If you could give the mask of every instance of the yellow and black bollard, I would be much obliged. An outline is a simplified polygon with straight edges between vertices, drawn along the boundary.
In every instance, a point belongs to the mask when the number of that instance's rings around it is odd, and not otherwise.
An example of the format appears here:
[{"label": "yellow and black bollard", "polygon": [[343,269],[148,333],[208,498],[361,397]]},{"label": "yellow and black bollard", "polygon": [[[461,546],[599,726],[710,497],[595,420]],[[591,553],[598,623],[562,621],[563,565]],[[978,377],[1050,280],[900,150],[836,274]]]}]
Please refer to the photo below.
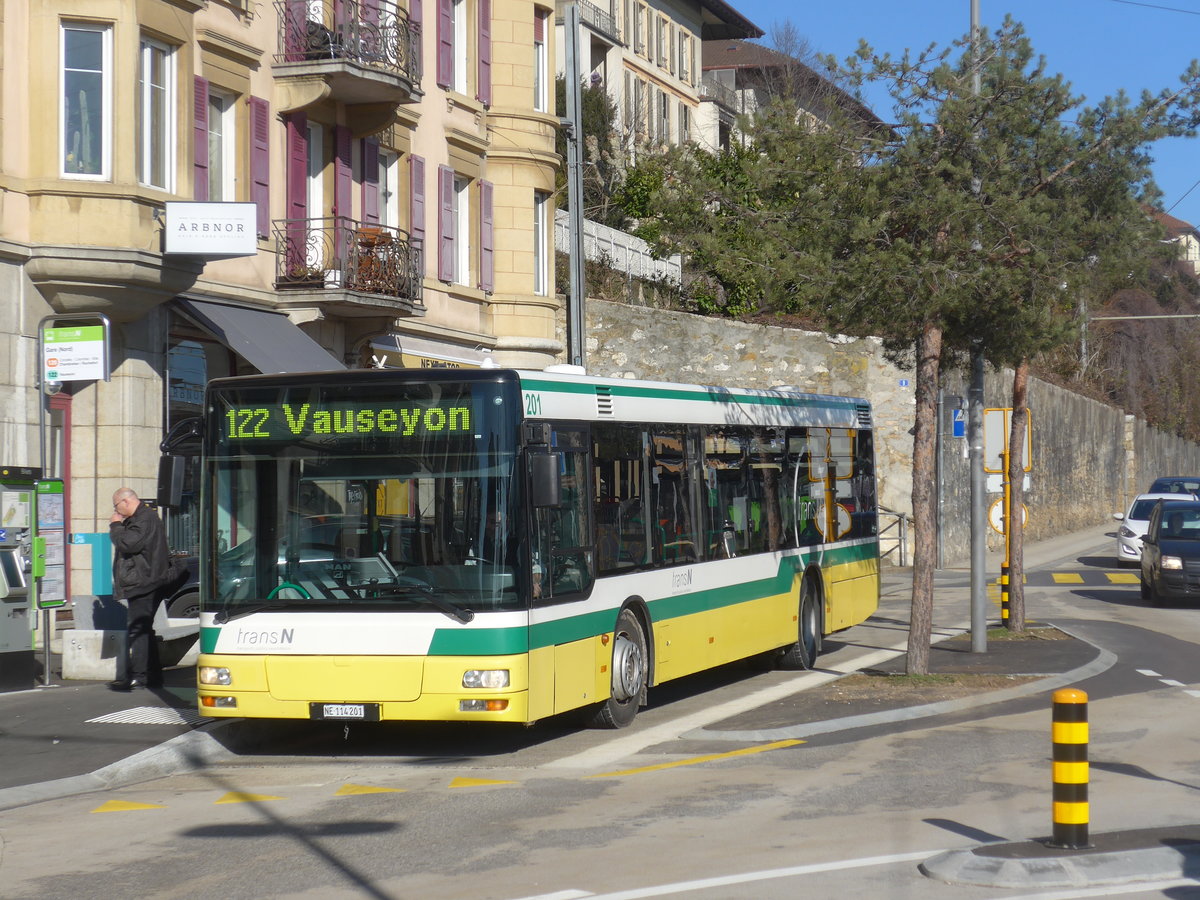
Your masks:
[{"label": "yellow and black bollard", "polygon": [[1088,830],[1089,816],[1088,789],[1089,778],[1087,693],[1074,689],[1061,689],[1053,694],[1052,730],[1053,752],[1053,831],[1050,846],[1068,849],[1083,849],[1090,846]]},{"label": "yellow and black bollard", "polygon": [[1006,561],[1001,568],[1001,573],[999,581],[1000,587],[1001,624],[1007,627],[1010,614],[1010,595],[1009,591],[1010,579],[1009,567]]}]

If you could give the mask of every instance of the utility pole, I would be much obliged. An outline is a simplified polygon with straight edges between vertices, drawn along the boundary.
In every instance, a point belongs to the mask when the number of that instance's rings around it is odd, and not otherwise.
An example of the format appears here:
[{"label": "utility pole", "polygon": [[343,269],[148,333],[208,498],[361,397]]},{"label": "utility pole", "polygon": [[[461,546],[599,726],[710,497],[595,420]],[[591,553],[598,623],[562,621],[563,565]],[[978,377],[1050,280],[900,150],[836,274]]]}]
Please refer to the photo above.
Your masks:
[{"label": "utility pole", "polygon": [[[970,475],[970,550],[971,570],[970,585],[971,651],[977,653],[987,652],[986,543],[986,487],[984,469],[983,426],[984,392],[984,357],[981,342],[976,341],[972,343],[968,414],[969,465]],[[981,89],[978,53],[979,21],[979,0],[971,0],[971,14],[972,92],[977,97]]]},{"label": "utility pole", "polygon": [[578,5],[570,2],[564,11],[566,118],[563,122],[567,137],[567,191],[569,207],[569,300],[566,310],[567,364],[584,366],[583,336],[586,306],[585,295],[584,227],[582,181],[583,147],[583,125],[579,52],[580,15]]}]

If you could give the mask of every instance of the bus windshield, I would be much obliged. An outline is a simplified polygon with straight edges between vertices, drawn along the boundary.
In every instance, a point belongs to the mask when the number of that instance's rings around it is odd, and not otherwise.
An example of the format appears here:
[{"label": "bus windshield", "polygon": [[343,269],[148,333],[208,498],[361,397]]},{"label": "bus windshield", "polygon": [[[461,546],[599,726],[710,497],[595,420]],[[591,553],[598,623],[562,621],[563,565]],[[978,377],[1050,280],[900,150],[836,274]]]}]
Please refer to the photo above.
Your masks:
[{"label": "bus windshield", "polygon": [[210,390],[207,464],[211,489],[203,525],[207,546],[205,608],[226,618],[264,609],[435,610],[466,623],[476,611],[524,608],[527,547],[520,540],[516,441],[519,401],[515,388],[502,382],[465,383],[398,378],[385,383],[279,382]]}]

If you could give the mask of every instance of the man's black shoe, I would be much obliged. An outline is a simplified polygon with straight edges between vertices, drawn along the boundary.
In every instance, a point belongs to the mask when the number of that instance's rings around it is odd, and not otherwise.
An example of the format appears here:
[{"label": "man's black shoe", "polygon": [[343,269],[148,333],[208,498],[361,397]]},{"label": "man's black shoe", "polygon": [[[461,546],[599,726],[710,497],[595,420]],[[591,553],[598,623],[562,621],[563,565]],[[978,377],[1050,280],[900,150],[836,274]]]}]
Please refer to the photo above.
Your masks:
[{"label": "man's black shoe", "polygon": [[124,680],[117,680],[109,683],[108,688],[113,691],[122,692],[129,692],[136,689],[146,689],[145,683],[136,679],[126,679]]}]

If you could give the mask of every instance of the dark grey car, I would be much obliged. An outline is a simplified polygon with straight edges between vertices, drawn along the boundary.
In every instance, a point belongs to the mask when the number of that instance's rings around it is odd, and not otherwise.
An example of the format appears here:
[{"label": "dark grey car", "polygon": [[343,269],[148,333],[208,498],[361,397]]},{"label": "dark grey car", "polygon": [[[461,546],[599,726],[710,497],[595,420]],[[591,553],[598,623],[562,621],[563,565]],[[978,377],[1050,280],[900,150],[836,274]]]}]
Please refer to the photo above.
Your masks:
[{"label": "dark grey car", "polygon": [[1154,605],[1161,605],[1164,600],[1200,600],[1200,501],[1183,498],[1179,500],[1160,500],[1151,513],[1147,531],[1143,541],[1141,565],[1141,591],[1143,599]]}]

